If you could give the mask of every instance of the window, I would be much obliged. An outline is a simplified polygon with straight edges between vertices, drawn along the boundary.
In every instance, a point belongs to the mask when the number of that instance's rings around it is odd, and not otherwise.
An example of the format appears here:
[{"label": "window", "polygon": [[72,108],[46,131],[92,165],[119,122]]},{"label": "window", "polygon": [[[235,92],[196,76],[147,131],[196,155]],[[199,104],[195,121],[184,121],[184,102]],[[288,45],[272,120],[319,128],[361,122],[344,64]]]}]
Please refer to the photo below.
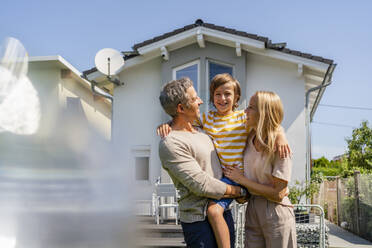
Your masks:
[{"label": "window", "polygon": [[150,146],[148,145],[140,145],[132,148],[133,157],[134,161],[134,177],[136,181],[141,182],[149,182],[150,178]]},{"label": "window", "polygon": [[233,76],[233,67],[230,65],[219,63],[217,63],[212,61],[208,61],[208,73],[209,78],[208,82],[210,82],[213,78],[215,76],[218,74],[224,73],[228,73]]},{"label": "window", "polygon": [[199,93],[199,70],[200,64],[199,59],[198,61],[194,61],[177,67],[173,69],[173,79],[179,79],[183,77],[188,77],[193,81],[195,90]]},{"label": "window", "polygon": [[147,180],[145,181],[149,180],[149,157],[136,157],[135,160],[135,179],[138,180],[142,180],[140,181]]},{"label": "window", "polygon": [[66,107],[68,111],[74,114],[79,114],[83,113],[83,111],[80,99],[79,97],[66,97]]}]

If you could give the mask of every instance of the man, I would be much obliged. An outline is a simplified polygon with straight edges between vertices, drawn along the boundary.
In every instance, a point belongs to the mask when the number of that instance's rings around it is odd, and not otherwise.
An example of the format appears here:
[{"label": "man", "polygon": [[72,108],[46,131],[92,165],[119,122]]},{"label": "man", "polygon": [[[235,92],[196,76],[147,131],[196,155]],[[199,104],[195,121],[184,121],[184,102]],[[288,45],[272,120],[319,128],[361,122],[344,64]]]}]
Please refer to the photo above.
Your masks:
[{"label": "man", "polygon": [[[216,241],[211,227],[206,217],[206,210],[209,198],[215,199],[226,198],[234,198],[244,196],[246,192],[241,187],[237,186],[228,185],[219,180],[222,175],[222,171],[217,154],[211,140],[207,135],[193,127],[193,123],[199,118],[200,114],[199,107],[203,102],[198,96],[189,78],[183,78],[178,80],[174,80],[168,83],[164,86],[159,98],[162,106],[166,113],[172,117],[172,121],[171,125],[172,131],[168,136],[160,141],[159,148],[159,154],[163,167],[169,174],[175,186],[179,190],[180,196],[179,203],[181,224],[184,234],[187,247],[217,247]],[[230,235],[231,247],[234,247],[235,236],[234,233],[234,225],[230,209],[224,212],[224,217],[229,228]]]}]

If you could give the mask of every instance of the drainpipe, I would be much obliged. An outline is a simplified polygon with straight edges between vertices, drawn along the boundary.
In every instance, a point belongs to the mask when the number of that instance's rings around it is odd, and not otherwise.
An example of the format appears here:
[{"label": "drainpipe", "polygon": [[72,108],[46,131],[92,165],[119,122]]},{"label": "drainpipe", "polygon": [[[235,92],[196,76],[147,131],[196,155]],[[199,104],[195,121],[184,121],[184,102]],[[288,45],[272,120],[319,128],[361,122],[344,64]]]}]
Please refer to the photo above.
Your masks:
[{"label": "drainpipe", "polygon": [[[311,88],[306,92],[305,113],[306,117],[305,121],[306,131],[306,163],[305,174],[306,172],[305,178],[307,187],[310,182],[310,171],[311,157],[310,155],[311,149],[310,124],[311,120],[310,116],[309,101],[310,93],[317,90],[320,90],[330,85],[332,82],[330,81],[326,83],[326,82],[330,76],[331,76],[336,65],[337,64],[331,64],[328,68],[324,77],[322,84],[318,86]],[[306,200],[309,201],[309,199]]]},{"label": "drainpipe", "polygon": [[81,77],[91,83],[91,89],[93,93],[93,95],[96,95],[101,96],[105,98],[110,100],[111,102],[111,143],[113,140],[113,134],[112,136],[113,128],[113,113],[114,101],[112,96],[108,94],[104,94],[97,91],[96,90],[95,88],[97,84],[94,80],[87,80],[89,79],[85,76],[87,75],[82,75]]}]

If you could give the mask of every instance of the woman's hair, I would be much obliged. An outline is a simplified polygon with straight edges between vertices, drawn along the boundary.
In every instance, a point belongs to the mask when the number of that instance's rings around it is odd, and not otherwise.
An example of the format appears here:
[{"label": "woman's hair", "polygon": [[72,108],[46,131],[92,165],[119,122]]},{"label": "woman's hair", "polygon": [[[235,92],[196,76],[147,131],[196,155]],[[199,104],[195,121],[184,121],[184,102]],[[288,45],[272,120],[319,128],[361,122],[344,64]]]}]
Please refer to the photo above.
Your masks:
[{"label": "woman's hair", "polygon": [[[283,119],[283,108],[282,103],[279,96],[273,92],[265,91],[259,91],[252,97],[256,97],[256,101],[258,112],[259,117],[256,129],[256,137],[263,148],[263,153],[267,154],[267,158],[262,166],[264,166],[263,171],[270,173],[272,169],[271,170],[271,165],[275,158],[275,143],[278,132],[281,130],[281,123]],[[264,180],[265,174],[256,174],[260,180]]]},{"label": "woman's hair", "polygon": [[217,88],[222,85],[228,83],[232,83],[234,88],[234,98],[236,95],[237,99],[235,103],[234,101],[233,110],[234,110],[238,107],[238,103],[241,95],[241,92],[240,83],[228,73],[224,73],[222,74],[217,74],[212,80],[210,84],[210,101],[214,106],[214,93]]},{"label": "woman's hair", "polygon": [[281,128],[281,123],[283,119],[283,106],[280,97],[276,94],[272,92],[266,91],[259,91],[255,94],[258,113],[259,117],[256,130],[256,136],[258,140],[264,148],[264,152],[270,155],[274,155],[276,137]]}]

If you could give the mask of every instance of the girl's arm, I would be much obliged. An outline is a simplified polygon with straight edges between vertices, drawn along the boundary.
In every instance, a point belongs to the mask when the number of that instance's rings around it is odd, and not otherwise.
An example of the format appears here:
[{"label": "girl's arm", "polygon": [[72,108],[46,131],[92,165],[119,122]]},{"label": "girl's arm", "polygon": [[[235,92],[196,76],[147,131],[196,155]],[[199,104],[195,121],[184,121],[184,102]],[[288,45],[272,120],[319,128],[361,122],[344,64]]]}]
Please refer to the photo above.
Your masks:
[{"label": "girl's arm", "polygon": [[287,186],[288,182],[279,178],[273,177],[274,186],[265,185],[257,183],[245,177],[242,172],[238,169],[233,167],[227,167],[224,171],[225,176],[239,184],[247,188],[251,193],[262,196],[272,201],[277,202],[281,202],[283,198],[287,195]]}]

